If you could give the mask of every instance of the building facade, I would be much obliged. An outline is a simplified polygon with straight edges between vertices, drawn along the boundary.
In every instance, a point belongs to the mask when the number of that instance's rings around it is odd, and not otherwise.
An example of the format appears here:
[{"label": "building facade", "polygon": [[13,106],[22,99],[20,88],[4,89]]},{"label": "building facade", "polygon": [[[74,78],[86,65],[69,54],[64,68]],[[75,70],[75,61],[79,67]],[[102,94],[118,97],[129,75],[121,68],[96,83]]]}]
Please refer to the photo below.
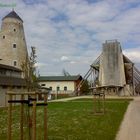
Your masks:
[{"label": "building facade", "polygon": [[6,65],[0,64],[0,106],[6,106],[7,104],[7,99],[6,92],[9,91],[15,91],[17,92],[22,91],[26,91],[26,82],[25,80],[21,78],[22,72],[20,69],[10,66]]},{"label": "building facade", "polygon": [[19,92],[22,91],[22,92],[27,90],[26,87],[26,81],[22,78],[26,77],[24,76],[23,65],[25,66],[27,63],[28,59],[28,55],[25,37],[24,32],[23,21],[18,15],[15,11],[11,11],[11,12],[4,17],[3,16],[0,34],[0,106],[6,106],[7,102],[7,98],[6,93],[8,91],[15,91]]},{"label": "building facade", "polygon": [[26,60],[28,56],[26,42],[24,33],[23,20],[19,17],[15,11],[11,11],[11,12],[4,17],[3,16],[2,22],[0,36],[0,63],[6,65],[12,66],[17,68],[22,69],[22,66],[25,61]]},{"label": "building facade", "polygon": [[39,81],[39,85],[42,87],[45,87],[50,89],[52,95],[53,94],[57,94],[55,93],[60,94],[73,94],[77,87],[77,86],[82,79],[82,76],[78,75],[73,75],[75,76],[40,76],[38,80]]}]

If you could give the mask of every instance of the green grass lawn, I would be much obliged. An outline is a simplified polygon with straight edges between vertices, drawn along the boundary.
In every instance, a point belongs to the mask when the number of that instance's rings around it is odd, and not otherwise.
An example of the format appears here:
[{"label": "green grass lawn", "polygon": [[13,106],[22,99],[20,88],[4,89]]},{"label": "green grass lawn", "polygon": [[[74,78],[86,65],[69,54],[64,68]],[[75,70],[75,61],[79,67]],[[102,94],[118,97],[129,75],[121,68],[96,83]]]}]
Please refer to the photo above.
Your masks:
[{"label": "green grass lawn", "polygon": [[[93,103],[91,99],[84,99],[80,100],[76,100],[67,102],[57,102],[49,103],[48,108],[48,136],[49,140],[114,140],[127,107],[130,101],[131,100],[107,100],[105,104],[106,108],[106,112],[105,115],[93,115]],[[0,140],[6,140],[7,126],[7,109],[5,108],[0,108]],[[43,140],[43,108],[39,107],[37,109],[37,140]],[[14,124],[13,125],[13,140],[18,140],[19,134],[19,107],[15,107],[13,111],[14,116],[13,119]],[[24,132],[25,132],[27,137],[28,131],[27,124],[26,111],[24,120],[25,122],[25,128]],[[28,138],[26,137],[23,139],[25,140]]]}]

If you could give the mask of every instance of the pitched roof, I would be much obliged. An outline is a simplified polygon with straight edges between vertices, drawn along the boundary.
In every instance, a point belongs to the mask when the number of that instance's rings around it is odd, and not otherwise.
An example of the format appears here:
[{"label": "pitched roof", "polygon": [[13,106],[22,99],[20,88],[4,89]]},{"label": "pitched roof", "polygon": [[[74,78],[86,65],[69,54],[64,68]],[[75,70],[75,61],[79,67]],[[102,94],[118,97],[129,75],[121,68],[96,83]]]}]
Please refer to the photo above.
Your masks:
[{"label": "pitched roof", "polygon": [[26,86],[26,81],[24,79],[20,78],[13,77],[5,76],[0,76],[0,85],[3,86]]},{"label": "pitched roof", "polygon": [[2,21],[3,20],[6,18],[15,18],[22,21],[23,23],[23,21],[15,11],[14,10],[12,11],[4,17],[3,17]]},{"label": "pitched roof", "polygon": [[21,72],[21,70],[15,67],[7,65],[1,64],[0,65],[0,69],[12,70],[13,71]]},{"label": "pitched roof", "polygon": [[74,75],[72,76],[40,76],[38,79],[38,81],[72,81],[81,80],[82,78],[82,76],[78,75]]}]

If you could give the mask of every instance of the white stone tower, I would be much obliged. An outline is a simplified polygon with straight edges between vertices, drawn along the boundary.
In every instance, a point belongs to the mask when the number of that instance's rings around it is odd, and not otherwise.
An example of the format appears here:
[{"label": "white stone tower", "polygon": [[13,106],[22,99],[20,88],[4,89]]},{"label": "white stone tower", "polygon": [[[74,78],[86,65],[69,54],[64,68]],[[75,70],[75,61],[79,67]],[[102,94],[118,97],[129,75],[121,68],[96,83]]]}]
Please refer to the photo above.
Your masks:
[{"label": "white stone tower", "polygon": [[2,24],[0,34],[0,58],[0,63],[7,65],[13,66],[17,68],[21,69],[21,67],[26,60],[28,56],[26,42],[24,32],[23,21],[17,14],[14,10],[12,11],[2,19]]}]

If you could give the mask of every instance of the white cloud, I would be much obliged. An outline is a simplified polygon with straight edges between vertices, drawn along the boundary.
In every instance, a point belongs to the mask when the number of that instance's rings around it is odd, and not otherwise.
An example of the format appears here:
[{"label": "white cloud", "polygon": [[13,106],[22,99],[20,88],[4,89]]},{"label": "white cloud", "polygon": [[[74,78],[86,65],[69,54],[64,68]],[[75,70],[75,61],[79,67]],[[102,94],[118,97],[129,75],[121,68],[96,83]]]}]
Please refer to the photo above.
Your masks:
[{"label": "white cloud", "polygon": [[67,56],[63,56],[59,59],[62,61],[69,61],[69,58]]},{"label": "white cloud", "polygon": [[[64,67],[70,74],[84,74],[89,68],[91,63],[100,55],[102,48],[102,44],[105,40],[109,39],[117,39],[121,42],[122,46],[125,50],[127,56],[135,62],[139,62],[138,52],[140,44],[140,25],[140,4],[139,0],[104,0],[91,3],[86,0],[47,0],[37,0],[32,2],[32,4],[27,4],[26,0],[21,1],[15,0],[17,6],[16,6],[15,10],[21,17],[24,21],[24,26],[28,50],[31,46],[35,46],[37,50],[37,55],[38,67],[42,75],[54,75],[61,74]],[[1,8],[0,18],[6,15],[12,8]],[[11,2],[11,0],[7,0],[6,2]],[[4,0],[1,2],[5,2]],[[128,44],[132,44],[132,46]]]}]

